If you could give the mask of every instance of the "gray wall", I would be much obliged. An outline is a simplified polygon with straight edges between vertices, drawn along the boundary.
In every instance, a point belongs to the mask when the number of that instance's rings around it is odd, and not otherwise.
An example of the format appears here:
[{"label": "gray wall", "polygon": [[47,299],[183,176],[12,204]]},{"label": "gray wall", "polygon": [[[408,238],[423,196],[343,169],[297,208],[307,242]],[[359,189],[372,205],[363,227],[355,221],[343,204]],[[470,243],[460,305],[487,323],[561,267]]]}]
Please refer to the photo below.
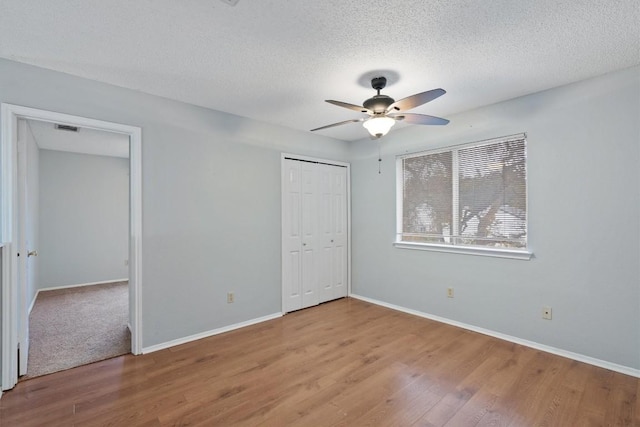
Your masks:
[{"label": "gray wall", "polygon": [[[142,291],[143,343],[145,347],[280,311],[280,151],[352,162],[353,226],[353,291],[362,295],[635,368],[640,368],[639,221],[639,68],[632,69],[454,116],[449,127],[395,129],[383,141],[383,174],[377,174],[377,145],[368,140],[347,144],[307,132],[300,132],[0,59],[0,101],[139,126],[143,128],[143,287]],[[532,262],[395,249],[395,155],[408,152],[524,131],[529,133],[529,159],[530,243],[536,255]],[[542,321],[540,311],[543,303],[554,307],[554,320]],[[226,291],[236,291],[236,303],[226,305]],[[446,299],[446,286],[456,287],[456,299]]]},{"label": "gray wall", "polygon": [[[416,127],[394,130],[383,141],[383,172],[377,173],[377,147],[368,140],[352,145],[353,293],[528,340],[638,369],[640,364],[640,68],[636,67],[608,75],[501,103],[450,117],[452,123],[445,127]],[[526,261],[400,249],[394,248],[396,191],[395,155],[505,135],[528,132],[529,243],[536,257]],[[553,306],[553,321],[540,318],[543,305]],[[446,287],[455,287],[455,299],[446,298]]]},{"label": "gray wall", "polygon": [[[348,155],[347,144],[333,139],[264,123],[10,61],[0,59],[0,101],[142,127],[142,248],[142,302],[143,346],[146,347],[255,318],[281,312],[280,236],[280,155],[282,151],[345,161]],[[235,291],[235,304],[226,304],[226,292]]]},{"label": "gray wall", "polygon": [[128,266],[124,263],[128,259],[129,207],[129,159],[46,150],[41,150],[40,154],[39,267],[40,280],[39,288],[44,288],[89,283],[128,278]]}]

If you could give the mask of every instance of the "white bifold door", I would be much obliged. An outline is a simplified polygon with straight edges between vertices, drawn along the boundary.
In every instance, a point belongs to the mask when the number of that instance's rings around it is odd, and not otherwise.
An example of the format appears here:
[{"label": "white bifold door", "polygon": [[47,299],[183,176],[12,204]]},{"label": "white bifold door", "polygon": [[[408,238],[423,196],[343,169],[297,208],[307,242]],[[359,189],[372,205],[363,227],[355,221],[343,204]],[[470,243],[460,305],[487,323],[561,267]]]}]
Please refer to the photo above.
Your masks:
[{"label": "white bifold door", "polygon": [[348,216],[347,209],[347,168],[343,166],[296,160],[284,158],[283,163],[282,204],[282,265],[283,287],[283,311],[288,312],[315,305],[327,301],[347,296],[347,270],[348,266],[347,235]]}]

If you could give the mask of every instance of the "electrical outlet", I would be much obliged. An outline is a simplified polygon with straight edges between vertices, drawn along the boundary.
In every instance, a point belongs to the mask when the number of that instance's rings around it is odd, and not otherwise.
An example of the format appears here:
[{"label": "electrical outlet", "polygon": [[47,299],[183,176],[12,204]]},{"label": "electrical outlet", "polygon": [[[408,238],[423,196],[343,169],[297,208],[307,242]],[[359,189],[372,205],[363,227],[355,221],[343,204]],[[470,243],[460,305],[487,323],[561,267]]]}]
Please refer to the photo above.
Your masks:
[{"label": "electrical outlet", "polygon": [[232,292],[228,292],[227,295],[227,303],[234,303],[234,293]]},{"label": "electrical outlet", "polygon": [[552,308],[548,306],[544,306],[542,310],[542,318],[544,319],[551,320],[552,318]]},{"label": "electrical outlet", "polygon": [[454,298],[454,288],[450,287],[448,288],[447,289],[447,297],[450,298]]}]

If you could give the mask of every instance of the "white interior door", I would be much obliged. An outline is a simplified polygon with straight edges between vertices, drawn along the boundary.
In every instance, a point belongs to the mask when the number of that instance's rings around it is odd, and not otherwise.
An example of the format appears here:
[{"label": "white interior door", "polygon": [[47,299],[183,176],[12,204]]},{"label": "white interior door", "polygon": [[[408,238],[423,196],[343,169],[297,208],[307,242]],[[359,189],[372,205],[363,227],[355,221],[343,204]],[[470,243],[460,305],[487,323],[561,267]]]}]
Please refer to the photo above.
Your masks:
[{"label": "white interior door", "polygon": [[282,242],[283,305],[285,312],[296,310],[318,304],[317,251],[318,242],[317,235],[317,201],[316,164],[286,159],[283,165]]},{"label": "white interior door", "polygon": [[18,344],[19,358],[18,362],[19,370],[18,375],[25,375],[28,358],[28,310],[26,278],[27,274],[27,241],[26,237],[27,223],[24,219],[27,208],[26,180],[27,160],[26,137],[27,127],[26,120],[20,119],[18,122],[17,156],[18,164],[18,216],[17,252],[18,256],[17,265],[18,269],[17,273],[18,285]]},{"label": "white interior door", "polygon": [[282,181],[282,263],[283,297],[283,311],[288,312],[302,308],[302,260],[301,249],[302,245],[301,224],[301,167],[300,162],[287,159],[283,162]]},{"label": "white interior door", "polygon": [[320,302],[324,302],[333,299],[333,278],[334,238],[333,231],[335,218],[332,214],[334,200],[333,199],[331,166],[327,165],[319,165],[318,172],[319,194],[319,215],[321,247],[320,254],[320,267],[318,271],[319,279],[318,287],[320,295]]},{"label": "white interior door", "polygon": [[347,189],[347,171],[345,167],[337,167],[333,166],[331,169],[333,203],[331,212],[333,217],[332,226],[333,224],[332,234],[333,254],[332,267],[333,279],[333,299],[335,299],[347,296],[348,290],[348,238]]},{"label": "white interior door", "polygon": [[321,242],[321,260],[319,270],[319,280],[320,302],[336,299],[347,295],[347,212],[346,171],[345,167],[322,164],[318,164],[319,189],[319,215]]},{"label": "white interior door", "polygon": [[302,182],[302,209],[300,210],[302,227],[302,291],[302,308],[310,307],[319,303],[318,290],[319,245],[318,232],[318,193],[317,164],[308,162],[297,162],[300,163]]},{"label": "white interior door", "polygon": [[347,167],[307,161],[301,161],[285,158],[283,162],[282,181],[282,264],[283,286],[283,311],[288,312],[304,308],[347,295],[348,257]]},{"label": "white interior door", "polygon": [[34,139],[30,135],[26,119],[19,119],[18,124],[17,156],[18,160],[18,261],[18,325],[19,375],[26,375],[29,350],[29,311],[35,292],[38,269],[37,258],[38,236],[38,165],[39,151]]}]

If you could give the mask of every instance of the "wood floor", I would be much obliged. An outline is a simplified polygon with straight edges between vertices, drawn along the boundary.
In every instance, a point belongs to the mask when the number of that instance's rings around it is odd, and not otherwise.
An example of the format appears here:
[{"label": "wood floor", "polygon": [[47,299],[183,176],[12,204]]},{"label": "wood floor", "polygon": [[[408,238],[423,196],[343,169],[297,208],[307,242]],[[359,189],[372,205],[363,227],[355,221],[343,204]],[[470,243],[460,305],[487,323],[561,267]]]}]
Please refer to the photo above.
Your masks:
[{"label": "wood floor", "polygon": [[22,382],[0,399],[0,426],[195,426],[471,426],[640,426],[639,379],[352,299],[344,299],[286,315],[285,317],[143,356],[124,356]]}]

